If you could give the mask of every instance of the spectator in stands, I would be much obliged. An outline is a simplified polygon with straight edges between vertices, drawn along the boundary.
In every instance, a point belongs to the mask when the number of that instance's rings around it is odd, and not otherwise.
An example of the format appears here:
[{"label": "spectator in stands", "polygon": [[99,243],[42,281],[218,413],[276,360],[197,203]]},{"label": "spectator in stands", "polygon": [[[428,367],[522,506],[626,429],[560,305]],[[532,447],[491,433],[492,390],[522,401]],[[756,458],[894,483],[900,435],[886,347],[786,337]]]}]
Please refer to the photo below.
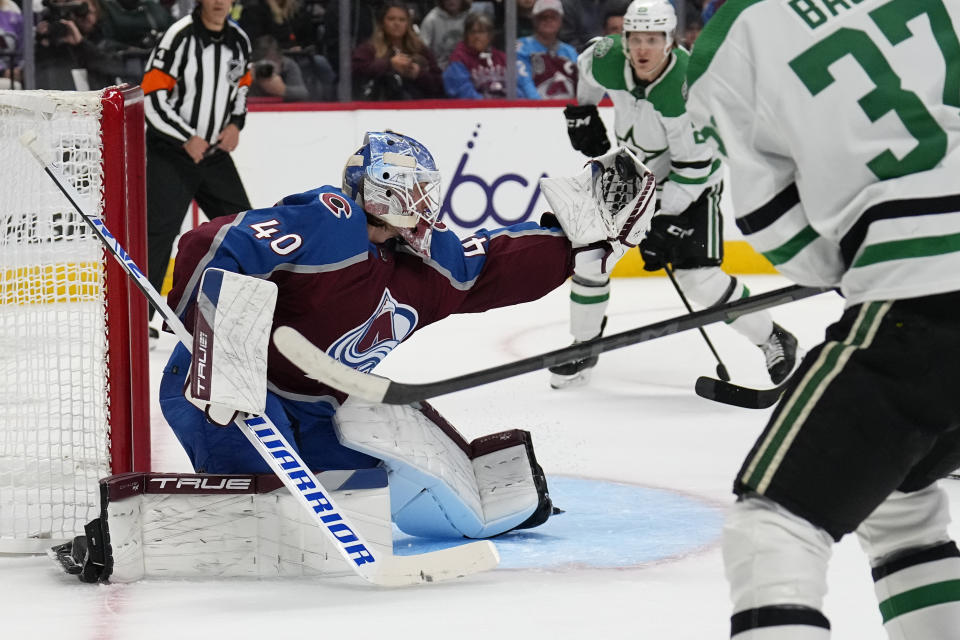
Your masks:
[{"label": "spectator in stands", "polygon": [[43,11],[36,26],[35,75],[36,87],[41,89],[80,90],[98,89],[115,83],[122,74],[122,65],[118,58],[105,50],[100,25],[101,8],[97,0],[54,0]]},{"label": "spectator in stands", "polygon": [[314,21],[311,13],[300,0],[245,0],[235,13],[239,13],[238,22],[253,43],[266,34],[272,36],[284,56],[291,58],[299,65],[302,78],[312,97],[317,100],[325,101],[334,98],[335,73],[328,59],[318,51],[318,26]]},{"label": "spectator in stands", "polygon": [[120,79],[136,85],[142,77],[147,56],[160,37],[173,22],[173,18],[168,11],[155,0],[101,0],[103,12],[101,23],[104,49],[119,58],[123,64],[124,72]]},{"label": "spectator in stands", "polygon": [[[376,9],[373,3],[363,0],[352,0],[350,8],[349,21],[349,42],[354,43],[364,42],[371,37],[376,21]],[[334,69],[339,73],[340,66],[339,57],[339,13],[340,9],[339,1],[330,1],[326,9],[323,22],[324,38],[323,42],[325,54]]]},{"label": "spectator in stands", "polygon": [[282,98],[286,102],[303,101],[308,99],[309,93],[304,81],[298,64],[293,60],[282,54],[276,40],[271,35],[263,35],[256,42],[253,53],[254,65],[250,96],[259,97],[269,96]]},{"label": "spectator in stands", "polygon": [[250,43],[245,33],[229,16],[232,0],[199,0],[192,13],[176,22],[167,30],[150,55],[141,85],[145,96],[147,164],[148,256],[148,277],[152,285],[160,292],[169,263],[173,241],[177,236],[191,200],[195,200],[208,218],[234,214],[252,207],[230,154],[238,145],[246,114],[246,100],[251,82]]},{"label": "spectator in stands", "polygon": [[623,17],[630,3],[630,0],[606,0],[605,5],[601,30],[601,35],[618,35],[622,34],[623,28]]},{"label": "spectator in stands", "polygon": [[701,20],[694,20],[688,21],[686,25],[681,39],[681,43],[688,51],[692,49],[695,41],[699,35],[703,27]]},{"label": "spectator in stands", "polygon": [[[516,35],[517,39],[533,35],[534,31],[532,12],[535,0],[516,0]],[[497,25],[505,25],[505,9],[503,0],[497,0],[494,5],[494,10],[495,16],[494,23]],[[495,35],[494,46],[503,49],[505,48],[504,32],[501,28],[499,33]]]},{"label": "spectator in stands", "polygon": [[11,0],[0,0],[0,89],[20,88],[20,80],[22,57],[23,20],[19,6]]},{"label": "spectator in stands", "polygon": [[443,74],[444,86],[448,97],[466,99],[499,98],[505,97],[506,56],[504,52],[491,46],[494,30],[492,19],[485,13],[470,13],[466,18],[463,39],[456,47],[450,57],[449,63]]},{"label": "spectator in stands", "polygon": [[709,20],[724,3],[727,0],[706,0],[703,2],[701,14],[702,24],[706,24]]},{"label": "spectator in stands", "polygon": [[441,69],[445,69],[451,54],[463,38],[465,21],[471,8],[471,0],[437,0],[437,5],[427,13],[420,25],[419,33],[426,45],[430,47],[436,57]]},{"label": "spectator in stands", "polygon": [[400,0],[386,0],[381,7],[373,34],[370,39],[357,47],[352,55],[352,68],[356,85],[355,96],[362,100],[401,100],[443,97],[442,73],[433,54],[414,31],[406,4]]},{"label": "spectator in stands", "polygon": [[605,15],[602,30],[602,35],[618,35],[622,34],[623,28],[623,21],[624,12],[620,11],[614,11]]},{"label": "spectator in stands", "polygon": [[534,21],[535,34],[517,41],[518,97],[530,99],[574,99],[576,95],[577,69],[577,52],[574,47],[559,40],[558,36],[562,22],[563,8],[561,0],[536,0],[532,13]]}]

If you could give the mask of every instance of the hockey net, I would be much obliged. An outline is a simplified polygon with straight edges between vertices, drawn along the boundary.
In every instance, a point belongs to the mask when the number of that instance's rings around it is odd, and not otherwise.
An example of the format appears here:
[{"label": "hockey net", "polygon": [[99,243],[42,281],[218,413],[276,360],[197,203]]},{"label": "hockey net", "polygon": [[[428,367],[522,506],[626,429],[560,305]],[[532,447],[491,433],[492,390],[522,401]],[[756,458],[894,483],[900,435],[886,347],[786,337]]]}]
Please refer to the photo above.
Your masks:
[{"label": "hockey net", "polygon": [[143,104],[140,88],[120,87],[91,92],[0,91],[0,297],[0,553],[35,553],[83,532],[83,524],[99,515],[99,479],[112,473],[149,470],[149,423],[146,302],[117,265],[112,263],[96,237],[18,139],[27,131],[36,133],[44,150],[86,201],[87,210],[97,213],[138,264],[146,264]]}]

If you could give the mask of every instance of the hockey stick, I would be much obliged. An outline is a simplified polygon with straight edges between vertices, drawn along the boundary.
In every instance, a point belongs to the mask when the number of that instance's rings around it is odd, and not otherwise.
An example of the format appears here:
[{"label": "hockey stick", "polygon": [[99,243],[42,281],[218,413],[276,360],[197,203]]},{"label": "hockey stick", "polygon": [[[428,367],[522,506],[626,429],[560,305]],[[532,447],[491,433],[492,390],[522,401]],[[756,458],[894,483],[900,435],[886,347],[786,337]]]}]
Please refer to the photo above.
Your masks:
[{"label": "hockey stick", "polygon": [[758,389],[737,385],[726,381],[702,376],[697,379],[695,386],[695,392],[700,396],[706,399],[743,408],[754,409],[762,409],[770,407],[777,403],[788,385],[792,381],[792,376],[787,378],[784,382],[772,388]]},{"label": "hockey stick", "polygon": [[[450,579],[493,568],[499,563],[499,555],[493,543],[485,540],[418,555],[404,556],[385,555],[373,550],[308,467],[266,415],[258,416],[244,414],[237,417],[234,422],[294,497],[309,513],[353,571],[368,582],[382,586],[399,586]],[[99,218],[91,216],[80,204],[81,197],[52,164],[43,159],[35,145],[36,133],[27,132],[20,140],[101,241],[108,252],[115,257],[185,347],[190,350],[192,343],[191,334]]]},{"label": "hockey stick", "polygon": [[[717,361],[716,373],[719,378],[724,381],[730,381],[730,376],[725,365],[703,327],[701,325],[698,330],[709,349]],[[694,312],[681,288],[675,276],[672,266],[664,263],[663,267],[689,314]]]},{"label": "hockey stick", "polygon": [[830,289],[793,285],[787,287],[608,336],[573,344],[564,348],[502,365],[431,383],[415,384],[399,383],[384,377],[355,370],[339,362],[318,348],[292,327],[280,326],[274,332],[274,342],[281,353],[313,379],[336,389],[369,401],[391,404],[407,404],[505,379],[571,361],[592,357],[601,353],[695,328],[720,321],[729,321],[757,311],[822,293]]}]

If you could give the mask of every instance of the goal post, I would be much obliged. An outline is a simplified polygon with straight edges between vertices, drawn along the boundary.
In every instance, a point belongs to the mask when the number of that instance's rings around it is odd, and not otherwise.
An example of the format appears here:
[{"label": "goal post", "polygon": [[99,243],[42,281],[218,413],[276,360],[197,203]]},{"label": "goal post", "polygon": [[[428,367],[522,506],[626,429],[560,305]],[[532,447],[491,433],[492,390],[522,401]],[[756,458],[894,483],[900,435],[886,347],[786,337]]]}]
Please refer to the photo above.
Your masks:
[{"label": "goal post", "polygon": [[18,140],[27,130],[37,134],[41,146],[84,199],[88,210],[97,213],[138,264],[146,264],[146,213],[143,96],[139,87],[123,86],[90,92],[0,91],[0,306],[0,553],[37,553],[82,533],[84,524],[99,514],[99,479],[114,473],[150,470],[147,301],[103,248],[93,232]]}]

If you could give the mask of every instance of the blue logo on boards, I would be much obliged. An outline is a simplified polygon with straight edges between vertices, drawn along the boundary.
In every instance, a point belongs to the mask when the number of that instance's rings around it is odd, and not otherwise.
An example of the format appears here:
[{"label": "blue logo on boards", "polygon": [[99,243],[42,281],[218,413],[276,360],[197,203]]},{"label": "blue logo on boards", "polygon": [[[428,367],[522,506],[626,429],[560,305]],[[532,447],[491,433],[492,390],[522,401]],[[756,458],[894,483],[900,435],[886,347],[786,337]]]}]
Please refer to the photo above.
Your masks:
[{"label": "blue logo on boards", "polygon": [[[564,511],[537,528],[510,532],[492,539],[501,555],[500,568],[519,569],[539,569],[616,568],[633,567],[687,555],[716,543],[719,539],[723,517],[723,508],[696,497],[663,489],[576,477],[547,476],[551,497],[555,505]],[[398,555],[417,554],[463,544],[464,540],[436,540],[409,536],[394,530],[394,552]]]},{"label": "blue logo on boards", "polygon": [[[467,173],[466,165],[470,158],[469,151],[475,147],[475,141],[471,140],[467,144],[468,149],[461,157],[454,175],[447,188],[438,219],[463,228],[482,228],[488,219],[493,221],[495,227],[506,226],[523,222],[529,219],[540,196],[539,178],[548,176],[544,172],[530,183],[523,175],[508,173],[499,176],[489,183],[479,176]],[[526,190],[530,195],[525,208],[518,208],[514,211],[497,211],[495,204],[495,197],[500,188],[510,183]],[[463,209],[454,211],[453,198],[458,190],[462,191],[466,187],[472,197],[467,200],[473,205],[470,211]],[[476,139],[479,135],[479,122],[472,133],[472,138]],[[482,192],[482,197],[473,196],[477,188]]]}]

